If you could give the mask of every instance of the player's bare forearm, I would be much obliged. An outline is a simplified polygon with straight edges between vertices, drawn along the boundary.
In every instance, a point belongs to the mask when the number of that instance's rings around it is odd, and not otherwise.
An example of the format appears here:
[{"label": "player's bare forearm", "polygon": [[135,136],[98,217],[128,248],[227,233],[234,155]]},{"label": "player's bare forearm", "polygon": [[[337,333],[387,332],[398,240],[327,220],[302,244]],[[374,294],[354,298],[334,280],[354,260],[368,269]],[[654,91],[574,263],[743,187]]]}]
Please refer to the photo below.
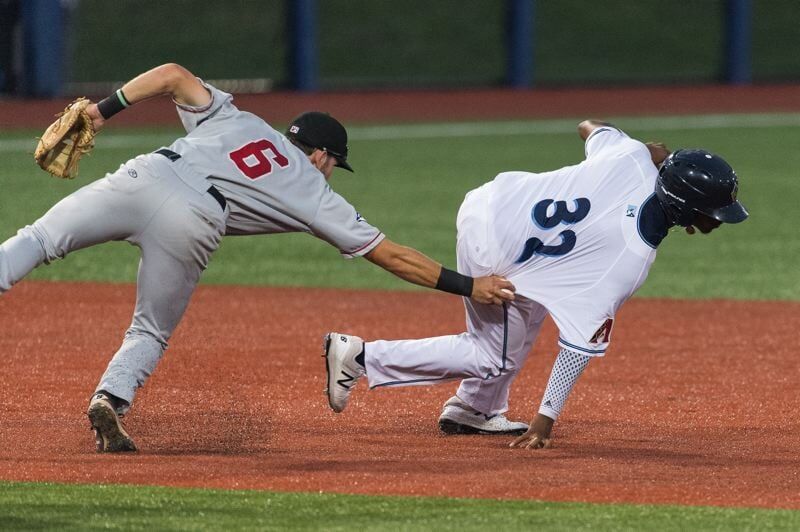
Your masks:
[{"label": "player's bare forearm", "polygon": [[[431,259],[413,248],[397,244],[385,238],[378,246],[364,256],[368,260],[406,281],[422,286],[451,291],[438,285],[443,269],[442,265]],[[504,278],[497,276],[487,276],[472,279],[472,289],[470,294],[463,293],[480,303],[491,304],[501,304],[505,301],[510,301],[514,299],[514,286]]]},{"label": "player's bare forearm", "polygon": [[664,160],[669,156],[671,152],[664,143],[658,142],[647,142],[645,144],[649,151],[651,156],[651,159],[656,167],[660,167]]},{"label": "player's bare forearm", "polygon": [[[172,63],[168,63],[152,69],[140,75],[123,85],[121,89],[125,100],[131,105],[155,96],[168,95],[177,103],[192,106],[202,106],[208,104],[211,98],[210,93],[194,75],[182,66]],[[92,104],[87,109],[88,114],[92,117],[95,130],[102,128],[106,120],[99,111],[97,104]]]},{"label": "player's bare forearm", "polygon": [[369,261],[408,282],[430,288],[435,288],[441,269],[441,265],[415,249],[397,244],[388,239],[384,240],[364,257]]},{"label": "player's bare forearm", "polygon": [[210,94],[195,76],[185,68],[175,63],[168,63],[150,70],[138,76],[125,84],[122,88],[126,98],[131,104],[159,95],[169,95],[178,103],[193,106],[201,106],[207,104],[210,99]]},{"label": "player's bare forearm", "polygon": [[616,127],[610,123],[597,120],[589,119],[581,122],[578,126],[578,132],[582,140],[586,141],[590,134],[596,129],[603,127]]}]

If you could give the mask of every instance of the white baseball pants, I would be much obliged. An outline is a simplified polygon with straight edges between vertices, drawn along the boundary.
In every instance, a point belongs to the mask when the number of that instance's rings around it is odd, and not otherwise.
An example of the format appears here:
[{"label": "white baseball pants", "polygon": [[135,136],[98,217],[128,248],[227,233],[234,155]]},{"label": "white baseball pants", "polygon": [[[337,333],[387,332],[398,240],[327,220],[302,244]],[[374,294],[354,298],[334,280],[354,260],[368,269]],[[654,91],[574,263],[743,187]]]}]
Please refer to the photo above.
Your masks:
[{"label": "white baseball pants", "polygon": [[[365,343],[366,376],[370,387],[401,386],[432,384],[451,379],[463,378],[456,395],[473,408],[487,415],[503,414],[508,408],[508,398],[510,386],[524,363],[536,339],[547,312],[543,306],[531,300],[518,296],[515,301],[501,306],[479,304],[465,297],[467,333],[416,340],[374,341]],[[491,274],[485,250],[475,244],[484,240],[476,237],[476,231],[485,231],[486,225],[481,222],[483,211],[468,195],[458,214],[457,260],[459,273],[474,276],[483,276]]]}]

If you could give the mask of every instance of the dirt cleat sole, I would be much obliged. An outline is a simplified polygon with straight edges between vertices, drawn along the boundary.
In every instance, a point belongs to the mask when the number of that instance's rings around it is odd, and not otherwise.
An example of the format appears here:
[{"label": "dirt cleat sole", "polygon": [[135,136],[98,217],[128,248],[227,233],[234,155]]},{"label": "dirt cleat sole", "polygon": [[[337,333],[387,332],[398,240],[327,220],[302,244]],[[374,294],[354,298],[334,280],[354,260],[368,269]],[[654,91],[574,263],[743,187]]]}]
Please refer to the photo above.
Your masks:
[{"label": "dirt cleat sole", "polygon": [[95,394],[92,399],[88,408],[87,413],[92,428],[95,432],[96,448],[98,453],[133,452],[137,451],[136,445],[125,430],[110,400],[104,394]]},{"label": "dirt cleat sole", "polygon": [[323,356],[326,362],[326,371],[327,375],[325,392],[331,409],[335,412],[340,413],[346,408],[350,393],[360,377],[365,374],[365,368],[356,361],[356,357],[363,352],[363,340],[359,337],[332,332],[325,335],[323,345]]},{"label": "dirt cleat sole", "polygon": [[497,435],[516,436],[524,434],[528,429],[528,424],[521,422],[509,421],[502,413],[490,417],[473,409],[455,395],[445,403],[442,413],[438,421],[440,431],[449,435]]}]

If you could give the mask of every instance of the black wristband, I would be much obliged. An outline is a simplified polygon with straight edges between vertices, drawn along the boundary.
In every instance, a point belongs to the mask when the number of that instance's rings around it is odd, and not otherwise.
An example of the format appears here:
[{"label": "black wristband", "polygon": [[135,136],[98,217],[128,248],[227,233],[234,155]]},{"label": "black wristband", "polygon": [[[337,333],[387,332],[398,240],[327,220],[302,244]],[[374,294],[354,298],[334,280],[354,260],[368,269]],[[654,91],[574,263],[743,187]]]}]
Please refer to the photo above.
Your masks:
[{"label": "black wristband", "polygon": [[102,117],[106,120],[110,118],[114,115],[128,107],[130,104],[125,97],[121,89],[119,89],[113,94],[104,99],[97,104],[98,110]]},{"label": "black wristband", "polygon": [[473,278],[442,267],[440,275],[435,288],[447,292],[468,297],[472,296],[473,284]]}]

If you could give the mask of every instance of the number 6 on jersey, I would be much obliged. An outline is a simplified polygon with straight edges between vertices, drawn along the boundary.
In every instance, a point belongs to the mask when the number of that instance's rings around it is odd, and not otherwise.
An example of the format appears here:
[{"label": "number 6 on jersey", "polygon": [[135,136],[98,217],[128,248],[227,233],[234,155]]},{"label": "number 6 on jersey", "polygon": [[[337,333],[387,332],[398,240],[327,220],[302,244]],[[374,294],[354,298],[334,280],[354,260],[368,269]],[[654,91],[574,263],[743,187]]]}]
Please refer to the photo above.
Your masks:
[{"label": "number 6 on jersey", "polygon": [[[273,143],[266,139],[262,139],[249,143],[236,150],[229,153],[229,157],[243,174],[250,179],[254,180],[267,175],[272,172],[272,161],[282,168],[284,168],[290,164],[288,158],[279,152]],[[266,152],[270,153],[269,157]]]}]

